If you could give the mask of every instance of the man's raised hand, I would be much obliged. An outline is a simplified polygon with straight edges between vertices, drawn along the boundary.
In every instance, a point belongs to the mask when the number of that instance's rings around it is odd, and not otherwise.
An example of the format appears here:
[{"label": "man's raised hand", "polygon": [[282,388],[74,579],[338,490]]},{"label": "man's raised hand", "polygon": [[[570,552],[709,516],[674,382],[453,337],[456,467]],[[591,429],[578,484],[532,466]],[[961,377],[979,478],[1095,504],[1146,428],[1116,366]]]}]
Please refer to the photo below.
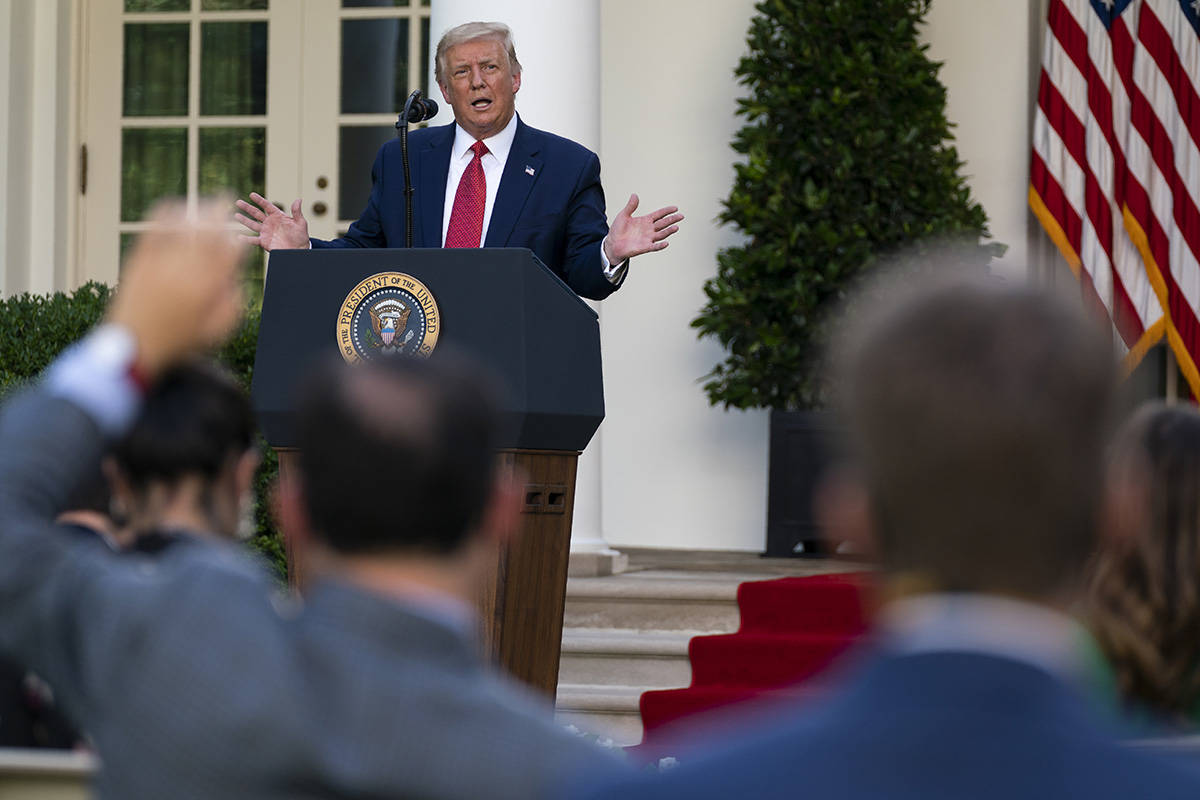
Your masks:
[{"label": "man's raised hand", "polygon": [[678,231],[678,223],[684,219],[675,206],[665,207],[639,217],[632,216],[639,203],[638,195],[633,194],[626,205],[613,220],[605,244],[605,255],[610,264],[617,265],[634,256],[663,249],[668,246],[667,238]]},{"label": "man's raised hand", "polygon": [[240,212],[235,215],[235,219],[246,228],[252,231],[254,235],[242,234],[241,238],[251,244],[257,245],[267,252],[276,249],[305,249],[309,247],[308,224],[302,213],[300,199],[296,199],[291,206],[291,216],[286,214],[262,196],[252,192],[249,196],[255,206],[239,198],[235,203]]},{"label": "man's raised hand", "polygon": [[127,329],[135,339],[137,349],[136,364],[146,377],[153,377],[179,359],[222,342],[237,323],[245,307],[241,269],[245,248],[228,228],[228,199],[203,201],[195,214],[188,214],[182,201],[160,203],[147,219],[151,228],[140,234],[124,264],[119,287],[107,313],[108,320]]}]

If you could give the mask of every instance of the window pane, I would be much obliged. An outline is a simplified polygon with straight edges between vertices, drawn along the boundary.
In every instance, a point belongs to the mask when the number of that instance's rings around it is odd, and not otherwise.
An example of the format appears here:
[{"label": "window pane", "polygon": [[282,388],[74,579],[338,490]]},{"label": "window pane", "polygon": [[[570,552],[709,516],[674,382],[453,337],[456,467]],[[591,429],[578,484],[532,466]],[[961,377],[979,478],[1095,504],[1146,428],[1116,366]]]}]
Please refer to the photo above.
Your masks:
[{"label": "window pane", "polygon": [[266,77],[267,69],[267,22],[207,22],[201,24],[201,115],[261,115],[266,113],[267,101]]},{"label": "window pane", "polygon": [[261,310],[266,269],[266,253],[257,247],[250,247],[243,263],[243,276],[248,307],[255,310]]},{"label": "window pane", "polygon": [[233,10],[264,10],[268,8],[268,0],[202,0],[201,5],[201,10],[206,11]]},{"label": "window pane", "polygon": [[400,111],[408,94],[408,19],[356,19],[342,21],[341,83],[342,113],[396,113]]},{"label": "window pane", "polygon": [[[421,19],[421,64],[420,85],[422,92],[425,96],[429,96],[430,54],[430,19],[428,17]],[[401,111],[403,107],[401,104]]]},{"label": "window pane", "polygon": [[201,195],[209,195],[224,191],[229,191],[242,196],[250,191],[265,192],[265,127],[251,128],[200,128],[199,133],[199,191]]},{"label": "window pane", "polygon": [[140,221],[156,200],[165,196],[185,196],[187,189],[186,171],[187,155],[187,134],[185,128],[127,128],[122,131],[121,194],[121,221]]},{"label": "window pane", "polygon": [[119,259],[120,271],[123,271],[125,260],[129,250],[136,238],[138,234],[130,233],[119,233]]},{"label": "window pane", "polygon": [[189,23],[158,23],[154,24],[128,23],[124,27],[124,71],[123,112],[125,116],[186,116],[188,109],[189,47]]},{"label": "window pane", "polygon": [[370,172],[375,156],[379,148],[397,134],[394,126],[341,126],[339,130],[339,166],[338,219],[357,219],[366,206],[371,190]]},{"label": "window pane", "polygon": [[[381,7],[409,7],[409,0],[343,0],[342,4],[344,8]],[[425,0],[425,5],[428,5],[428,0]]]},{"label": "window pane", "polygon": [[124,7],[126,12],[182,11],[190,11],[190,0],[125,0]]}]

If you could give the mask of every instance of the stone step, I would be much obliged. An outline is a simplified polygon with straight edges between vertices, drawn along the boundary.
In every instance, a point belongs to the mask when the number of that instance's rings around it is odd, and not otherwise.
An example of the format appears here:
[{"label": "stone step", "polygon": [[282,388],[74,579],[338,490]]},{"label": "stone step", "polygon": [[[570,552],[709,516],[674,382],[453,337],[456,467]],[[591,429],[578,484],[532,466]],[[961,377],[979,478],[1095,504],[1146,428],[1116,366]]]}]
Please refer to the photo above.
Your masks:
[{"label": "stone step", "polygon": [[575,628],[565,628],[563,634],[559,674],[559,684],[582,685],[618,685],[648,688],[667,688],[687,686],[692,676],[688,659],[688,644],[691,637],[701,632],[694,631]]},{"label": "stone step", "polygon": [[619,576],[568,579],[564,626],[571,628],[606,628],[632,630],[731,632],[737,629],[739,621],[736,599],[737,587],[744,576],[728,576],[711,573],[702,574],[649,570]]},{"label": "stone step", "polygon": [[569,684],[559,682],[556,701],[556,719],[560,724],[573,726],[578,730],[597,737],[601,744],[611,744],[623,747],[641,743],[643,730],[638,705],[640,696],[644,689],[638,686]]}]

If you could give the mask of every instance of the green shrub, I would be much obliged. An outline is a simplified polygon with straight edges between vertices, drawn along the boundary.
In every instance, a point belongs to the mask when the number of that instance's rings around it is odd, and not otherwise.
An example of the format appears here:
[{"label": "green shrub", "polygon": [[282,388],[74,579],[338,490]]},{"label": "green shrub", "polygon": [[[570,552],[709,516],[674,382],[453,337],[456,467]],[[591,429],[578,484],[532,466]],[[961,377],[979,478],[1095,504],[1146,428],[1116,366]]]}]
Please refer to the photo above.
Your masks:
[{"label": "green shrub", "polygon": [[965,237],[980,264],[1003,247],[977,244],[987,235],[985,211],[970,198],[945,114],[945,90],[917,32],[930,0],[762,0],[748,34],[749,53],[735,70],[748,95],[739,101],[738,114],[747,120],[731,144],[742,158],[719,220],[737,227],[746,237],[745,244],[718,253],[718,274],[704,286],[708,302],[692,324],[702,337],[715,337],[729,353],[705,378],[709,402],[729,407],[795,409],[821,405],[824,393],[818,365],[828,313],[880,257],[917,242]]},{"label": "green shrub", "polygon": [[0,301],[0,392],[8,392],[40,373],[68,345],[83,336],[103,315],[112,291],[103,284],[89,282],[70,294],[56,293],[48,296],[21,294]]},{"label": "green shrub", "polygon": [[[80,338],[101,319],[111,295],[109,287],[91,281],[70,294],[58,293],[46,296],[23,294],[0,300],[0,397],[33,379],[65,348]],[[286,578],[286,563],[283,547],[270,513],[270,489],[279,471],[274,452],[260,439],[263,459],[255,479],[255,513],[256,531],[249,544],[265,556],[281,579]],[[218,358],[249,391],[252,376],[259,321],[258,311],[251,311],[227,344],[218,354]]]}]

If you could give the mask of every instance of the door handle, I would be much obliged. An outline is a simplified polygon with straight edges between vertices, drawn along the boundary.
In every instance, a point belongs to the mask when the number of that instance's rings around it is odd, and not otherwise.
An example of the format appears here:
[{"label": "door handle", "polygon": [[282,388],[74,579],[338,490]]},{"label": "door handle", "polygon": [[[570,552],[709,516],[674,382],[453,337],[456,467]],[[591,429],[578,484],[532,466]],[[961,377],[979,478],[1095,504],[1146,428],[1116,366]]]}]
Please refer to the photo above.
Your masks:
[{"label": "door handle", "polygon": [[325,215],[328,209],[327,204],[322,201],[313,202],[312,209],[313,216],[321,216]]}]

